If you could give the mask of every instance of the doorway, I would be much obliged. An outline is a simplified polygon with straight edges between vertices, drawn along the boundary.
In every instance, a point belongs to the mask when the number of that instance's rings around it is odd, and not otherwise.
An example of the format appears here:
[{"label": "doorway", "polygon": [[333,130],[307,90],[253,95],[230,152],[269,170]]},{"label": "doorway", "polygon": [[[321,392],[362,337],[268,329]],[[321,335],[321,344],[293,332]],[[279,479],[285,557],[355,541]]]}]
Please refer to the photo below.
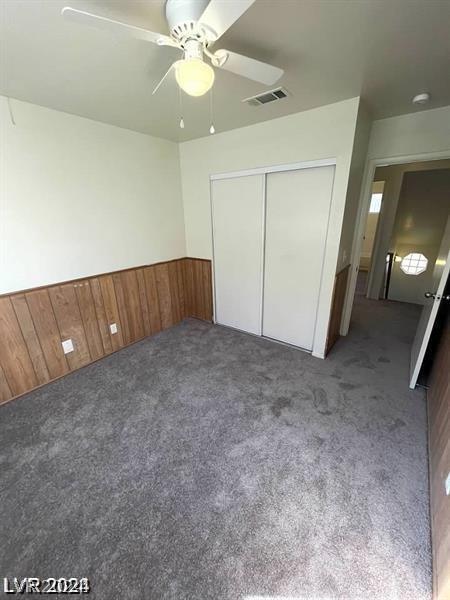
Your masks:
[{"label": "doorway", "polygon": [[[415,330],[419,326],[415,341],[412,345],[410,387],[414,387],[416,383],[445,286],[450,239],[447,226],[450,204],[450,160],[437,160],[377,166],[374,170],[370,190],[370,200],[366,216],[357,264],[358,270],[355,297],[360,300],[392,303],[392,309],[400,311],[416,311],[418,317],[411,323]],[[374,228],[374,213],[378,201],[379,207]],[[375,202],[376,193],[381,194]]]}]

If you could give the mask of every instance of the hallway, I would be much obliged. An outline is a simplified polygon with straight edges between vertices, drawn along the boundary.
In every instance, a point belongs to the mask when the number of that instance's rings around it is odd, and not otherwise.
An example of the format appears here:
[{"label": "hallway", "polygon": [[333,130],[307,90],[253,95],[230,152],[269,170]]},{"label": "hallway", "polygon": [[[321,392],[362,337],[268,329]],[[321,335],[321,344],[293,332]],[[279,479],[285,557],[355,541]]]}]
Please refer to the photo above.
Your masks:
[{"label": "hallway", "polygon": [[367,286],[369,273],[366,271],[360,269],[358,272],[355,293],[358,296],[365,296],[367,292]]}]

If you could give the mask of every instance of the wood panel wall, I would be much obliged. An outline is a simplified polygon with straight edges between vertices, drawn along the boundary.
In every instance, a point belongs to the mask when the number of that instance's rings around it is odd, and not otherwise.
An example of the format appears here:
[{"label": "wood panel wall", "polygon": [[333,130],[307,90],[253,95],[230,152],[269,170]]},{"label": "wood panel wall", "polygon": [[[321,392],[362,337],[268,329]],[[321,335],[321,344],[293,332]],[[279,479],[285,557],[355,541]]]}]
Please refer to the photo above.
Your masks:
[{"label": "wood panel wall", "polygon": [[[145,337],[156,334],[189,316],[212,321],[212,299],[211,260],[183,258],[177,260],[115,272],[6,295],[0,296],[0,404],[86,365]],[[72,339],[75,351],[64,355],[62,341]],[[117,323],[117,334],[110,334],[110,323]]]},{"label": "wood panel wall", "polygon": [[337,273],[335,278],[331,311],[327,338],[326,351],[327,355],[340,336],[340,328],[347,285],[350,265],[348,265]]},{"label": "wood panel wall", "polygon": [[450,316],[449,314],[434,360],[427,397],[428,403],[429,436],[430,483],[432,540],[433,556],[433,596],[435,600],[450,600],[450,497],[445,494],[445,480],[450,471]]}]

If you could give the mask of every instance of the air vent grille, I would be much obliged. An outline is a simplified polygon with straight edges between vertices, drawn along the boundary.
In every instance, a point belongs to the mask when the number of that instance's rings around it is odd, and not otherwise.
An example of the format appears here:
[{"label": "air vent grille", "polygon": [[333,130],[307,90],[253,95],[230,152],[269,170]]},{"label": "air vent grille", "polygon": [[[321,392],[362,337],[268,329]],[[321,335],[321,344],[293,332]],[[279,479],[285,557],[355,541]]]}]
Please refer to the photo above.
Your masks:
[{"label": "air vent grille", "polygon": [[242,102],[246,103],[251,106],[258,106],[270,103],[287,97],[289,92],[284,88],[280,87],[270,91],[264,92],[255,96],[244,99]]}]

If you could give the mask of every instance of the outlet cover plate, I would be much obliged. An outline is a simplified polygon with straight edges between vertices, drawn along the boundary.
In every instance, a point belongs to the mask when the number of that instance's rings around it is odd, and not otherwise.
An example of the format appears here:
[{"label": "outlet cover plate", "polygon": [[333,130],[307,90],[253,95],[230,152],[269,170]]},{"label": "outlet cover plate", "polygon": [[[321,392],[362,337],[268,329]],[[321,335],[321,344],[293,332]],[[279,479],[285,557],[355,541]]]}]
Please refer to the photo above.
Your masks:
[{"label": "outlet cover plate", "polygon": [[117,325],[116,323],[112,323],[111,325],[110,323],[110,330],[111,334],[116,334],[117,332]]},{"label": "outlet cover plate", "polygon": [[69,338],[69,339],[62,341],[62,345],[64,353],[65,355],[74,351],[74,347],[73,344],[72,339]]},{"label": "outlet cover plate", "polygon": [[449,496],[450,496],[450,472],[449,472],[445,481],[445,487],[446,495]]}]

